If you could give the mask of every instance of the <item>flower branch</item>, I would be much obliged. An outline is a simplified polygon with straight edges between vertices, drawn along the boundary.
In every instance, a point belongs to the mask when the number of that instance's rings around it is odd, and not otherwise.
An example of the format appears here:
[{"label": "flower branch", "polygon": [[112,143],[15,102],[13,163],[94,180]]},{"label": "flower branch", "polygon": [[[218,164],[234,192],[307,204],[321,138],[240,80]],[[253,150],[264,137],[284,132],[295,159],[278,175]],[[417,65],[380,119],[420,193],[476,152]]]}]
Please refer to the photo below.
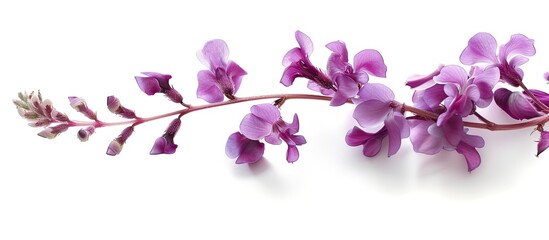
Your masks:
[{"label": "flower branch", "polygon": [[[275,94],[241,97],[236,94],[247,72],[235,62],[229,59],[229,48],[222,39],[209,40],[196,55],[206,68],[197,72],[198,87],[195,95],[208,104],[189,104],[170,82],[173,76],[154,72],[145,72],[134,78],[142,92],[150,96],[160,94],[183,108],[178,110],[150,117],[137,116],[133,110],[121,104],[120,100],[114,96],[107,97],[107,109],[125,120],[112,122],[101,121],[96,112],[92,110],[82,98],[74,96],[68,98],[72,108],[91,121],[70,120],[66,114],[57,111],[50,100],[43,100],[40,92],[21,93],[14,102],[20,115],[30,122],[29,126],[45,128],[37,135],[52,139],[72,127],[82,127],[77,133],[78,140],[87,141],[97,128],[124,125],[128,126],[108,145],[106,153],[110,155],[118,155],[136,127],[142,124],[164,118],[174,117],[165,130],[154,142],[150,154],[174,154],[178,146],[174,141],[182,123],[182,117],[193,112],[246,102],[272,100],[271,103],[254,104],[240,122],[239,129],[228,137],[225,148],[226,155],[237,163],[253,163],[262,159],[266,144],[278,145],[284,142],[287,146],[286,160],[291,163],[298,161],[300,154],[297,147],[307,143],[305,136],[298,134],[300,127],[299,116],[295,114],[289,123],[281,117],[281,109],[287,100],[314,100],[327,101],[332,108],[351,103],[355,106],[352,116],[358,124],[347,132],[344,139],[349,146],[362,146],[364,155],[368,157],[378,155],[386,138],[388,146],[387,156],[394,156],[401,147],[402,139],[409,138],[415,152],[432,155],[443,151],[454,151],[463,156],[470,172],[480,166],[481,158],[478,149],[485,146],[483,137],[468,134],[468,128],[475,128],[499,131],[533,128],[541,134],[537,146],[537,157],[549,147],[549,132],[544,130],[544,126],[549,120],[549,94],[542,90],[530,89],[524,84],[524,72],[520,67],[535,54],[534,41],[521,34],[512,35],[509,41],[499,47],[493,36],[488,33],[479,33],[470,38],[459,58],[462,65],[439,65],[432,73],[407,79],[405,84],[413,90],[412,106],[396,101],[393,90],[378,81],[386,77],[387,67],[381,53],[374,49],[367,49],[357,52],[350,63],[348,49],[343,41],[334,41],[325,45],[331,53],[327,61],[326,70],[316,67],[309,58],[313,51],[313,41],[306,35],[298,30],[295,34],[298,46],[290,50],[284,55],[282,64],[285,68],[280,79],[282,85],[289,87],[298,79],[305,79],[309,89],[320,94]],[[509,124],[502,124],[486,119],[478,110],[489,106],[493,103],[518,122]],[[464,119],[469,116],[475,116],[479,121],[475,123]],[[549,72],[543,76],[549,82]],[[522,92],[514,89],[521,88]]]}]

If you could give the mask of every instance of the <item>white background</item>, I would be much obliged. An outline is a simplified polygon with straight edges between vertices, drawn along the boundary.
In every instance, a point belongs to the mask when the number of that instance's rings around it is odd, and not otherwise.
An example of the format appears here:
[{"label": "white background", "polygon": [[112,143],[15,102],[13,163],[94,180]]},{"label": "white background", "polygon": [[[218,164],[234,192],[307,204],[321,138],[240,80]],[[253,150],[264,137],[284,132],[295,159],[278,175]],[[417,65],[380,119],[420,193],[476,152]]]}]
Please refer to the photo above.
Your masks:
[{"label": "white background", "polygon": [[[195,98],[196,73],[204,68],[194,55],[208,39],[225,39],[231,51],[230,57],[248,71],[238,95],[245,96],[270,93],[308,92],[303,79],[298,79],[290,89],[278,84],[283,68],[281,60],[286,51],[296,46],[294,31],[300,30],[308,34],[316,45],[311,61],[324,69],[329,52],[323,45],[334,40],[345,40],[351,57],[364,48],[375,48],[382,53],[388,66],[387,79],[371,79],[391,85],[400,101],[410,102],[411,91],[402,84],[409,75],[430,73],[439,64],[459,64],[459,55],[472,35],[483,30],[492,33],[500,44],[506,42],[511,34],[522,33],[536,41],[537,54],[524,67],[526,84],[547,89],[541,75],[549,69],[549,42],[547,8],[529,1],[501,1],[490,3],[475,1],[432,2],[426,1],[339,1],[292,1],[173,1],[92,1],[85,3],[70,1],[5,1],[0,4],[0,48],[2,135],[0,167],[0,239],[317,239],[373,239],[396,238],[450,239],[471,238],[547,239],[549,165],[547,153],[535,158],[537,134],[530,129],[495,133],[479,130],[471,132],[485,136],[486,145],[481,151],[483,164],[472,173],[467,173],[464,159],[454,151],[432,156],[416,154],[406,139],[398,154],[387,159],[385,147],[379,157],[368,159],[361,155],[361,149],[348,147],[343,141],[346,131],[354,125],[351,105],[333,108],[327,102],[289,101],[284,106],[282,115],[288,119],[297,111],[301,121],[301,132],[309,142],[300,148],[301,158],[294,165],[285,162],[285,146],[267,146],[265,160],[252,166],[235,164],[223,154],[227,135],[237,130],[241,119],[249,110],[249,103],[185,115],[176,143],[180,145],[175,155],[148,156],[153,141],[161,135],[170,119],[139,125],[119,156],[105,156],[106,146],[121,131],[121,127],[101,129],[86,143],[79,143],[74,128],[52,140],[43,139],[18,116],[11,102],[18,92],[39,89],[59,109],[74,118],[83,119],[69,107],[67,96],[81,96],[105,120],[120,120],[106,110],[106,96],[114,94],[143,117],[179,109],[176,105],[159,96],[148,97],[139,90],[133,77],[143,70],[173,74],[172,83],[190,104],[203,104]],[[485,116],[500,122],[510,121],[495,108]]]}]

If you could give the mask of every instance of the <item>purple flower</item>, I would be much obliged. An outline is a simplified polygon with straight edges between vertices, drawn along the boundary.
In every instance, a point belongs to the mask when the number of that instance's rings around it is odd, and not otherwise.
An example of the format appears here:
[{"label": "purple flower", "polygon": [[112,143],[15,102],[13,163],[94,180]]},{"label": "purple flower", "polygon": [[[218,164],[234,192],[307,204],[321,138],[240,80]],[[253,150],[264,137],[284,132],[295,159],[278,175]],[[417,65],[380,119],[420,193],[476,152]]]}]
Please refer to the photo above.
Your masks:
[{"label": "purple flower", "polygon": [[169,80],[173,77],[170,75],[153,72],[141,72],[146,77],[139,76],[135,76],[136,81],[141,90],[148,95],[153,95],[157,93],[163,93],[172,101],[176,103],[183,103],[183,98],[179,92],[172,87],[169,83]]},{"label": "purple flower", "polygon": [[[530,89],[530,91],[539,101],[547,106],[549,106],[549,94],[543,91],[534,89]],[[532,103],[532,99],[524,92],[523,93]],[[542,110],[540,109],[538,108],[538,110]],[[534,106],[538,107],[537,105]]]},{"label": "purple flower", "polygon": [[499,88],[494,93],[494,99],[497,105],[503,110],[511,117],[518,120],[534,118],[535,117],[541,116],[541,115],[525,96],[520,92],[511,92],[510,90],[503,88]]},{"label": "purple flower", "polygon": [[325,95],[332,95],[336,90],[331,79],[319,69],[310,62],[309,57],[313,50],[313,44],[310,38],[305,34],[300,31],[296,31],[295,36],[299,46],[288,51],[283,58],[283,64],[286,68],[280,81],[284,86],[288,86],[292,85],[295,79],[299,77],[305,78],[310,80],[309,87],[320,92]]},{"label": "purple flower", "polygon": [[497,56],[496,53],[497,43],[494,37],[488,33],[481,32],[476,34],[469,40],[468,45],[461,54],[460,59],[461,62],[466,65],[473,65],[479,63],[486,63],[495,66],[499,69],[502,80],[515,87],[520,86],[523,78],[523,71],[519,67],[529,60],[524,56],[533,56],[536,52],[533,44],[534,40],[528,38],[521,34],[516,34],[511,36],[510,41],[500,47]]},{"label": "purple flower", "polygon": [[[286,156],[287,162],[294,162],[298,160],[299,156],[297,146],[307,143],[304,137],[300,135],[295,135],[299,130],[299,122],[297,114],[295,114],[292,123],[284,122],[281,117],[279,109],[271,104],[259,104],[251,107],[251,113],[246,115],[243,119],[240,125],[240,132],[247,138],[251,140],[259,140],[263,139],[267,142],[274,145],[278,145],[285,141],[288,147]],[[249,141],[239,141],[233,140],[233,142],[250,143]],[[257,143],[252,143],[257,146]],[[235,147],[231,147],[233,150]]]},{"label": "purple flower", "polygon": [[481,161],[480,156],[476,148],[480,148],[484,146],[484,141],[480,136],[470,135],[467,134],[467,129],[464,129],[462,119],[459,115],[455,115],[447,120],[443,125],[439,126],[432,120],[414,119],[410,119],[409,121],[411,128],[410,138],[415,152],[431,155],[439,153],[442,149],[450,151],[456,151],[464,156],[468,166],[468,171],[472,171],[479,166]]},{"label": "purple flower", "polygon": [[427,75],[421,76],[415,76],[408,79],[405,84],[415,90],[412,99],[414,106],[423,110],[434,112],[439,114],[445,111],[444,107],[441,106],[442,101],[444,101],[448,96],[444,91],[444,84],[439,84],[434,81],[433,78],[439,75],[441,70],[445,66],[440,64],[437,69],[431,73]]},{"label": "purple flower", "polygon": [[171,154],[175,153],[176,149],[177,149],[178,145],[174,143],[174,138],[180,127],[181,123],[181,121],[179,117],[178,117],[171,122],[165,132],[161,137],[157,138],[150,152],[151,155],[164,154]]},{"label": "purple flower", "polygon": [[353,112],[353,116],[362,128],[364,128],[367,133],[373,133],[381,135],[382,129],[386,128],[389,143],[388,156],[392,156],[399,150],[401,143],[401,139],[409,136],[410,130],[407,121],[400,111],[400,107],[394,105],[394,94],[389,88],[382,84],[366,83],[358,93],[359,98],[357,101],[358,104]]},{"label": "purple flower", "polygon": [[252,140],[248,138],[239,132],[235,132],[229,136],[227,141],[225,150],[228,157],[233,159],[236,158],[236,164],[250,163],[254,163],[258,161],[262,158],[265,148],[264,143],[262,143],[258,140]]},{"label": "purple flower", "polygon": [[356,146],[363,145],[363,154],[368,157],[373,157],[377,155],[380,151],[382,146],[382,141],[388,134],[387,128],[384,127],[375,133],[368,133],[356,126],[352,128],[354,129],[349,130],[345,138],[346,142],[349,146]]},{"label": "purple flower", "polygon": [[348,63],[348,52],[345,43],[340,41],[334,41],[325,46],[333,52],[329,57],[327,69],[336,90],[331,101],[330,105],[337,106],[344,104],[349,98],[353,98],[358,93],[360,85],[369,81],[369,74],[379,77],[386,77],[387,68],[381,55],[377,50],[369,49],[363,50],[354,56],[354,68]]},{"label": "purple flower", "polygon": [[197,73],[198,82],[197,97],[202,99],[210,103],[221,102],[225,96],[229,99],[234,99],[235,95],[239,88],[243,77],[247,72],[234,62],[228,60],[229,52],[228,45],[222,40],[216,39],[207,42],[201,51],[197,52],[197,58],[210,70],[203,70]]},{"label": "purple flower", "polygon": [[439,126],[454,115],[458,115],[462,117],[470,115],[474,109],[475,105],[482,108],[487,107],[491,102],[493,98],[493,94],[492,90],[499,79],[499,72],[497,68],[489,67],[483,70],[477,67],[473,67],[470,76],[467,73],[462,67],[454,65],[450,65],[442,68],[439,74],[432,79],[439,84],[444,84],[444,93],[448,96],[444,102],[448,110],[439,116],[437,123]]},{"label": "purple flower", "polygon": [[549,131],[542,131],[540,134],[540,139],[537,146],[537,155],[535,156],[538,156],[548,148],[549,148]]}]

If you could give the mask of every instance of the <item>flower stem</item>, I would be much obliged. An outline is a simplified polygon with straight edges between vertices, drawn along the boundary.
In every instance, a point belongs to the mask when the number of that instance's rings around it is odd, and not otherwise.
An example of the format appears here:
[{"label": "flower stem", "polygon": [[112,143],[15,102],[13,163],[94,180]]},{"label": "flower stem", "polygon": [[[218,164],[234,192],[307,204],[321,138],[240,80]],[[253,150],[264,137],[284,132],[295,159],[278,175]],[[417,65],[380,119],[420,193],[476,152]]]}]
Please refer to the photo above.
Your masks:
[{"label": "flower stem", "polygon": [[[189,105],[189,107],[187,108],[155,116],[143,118],[138,118],[125,121],[114,122],[92,121],[76,121],[72,120],[69,122],[69,126],[93,126],[96,128],[112,126],[125,125],[130,124],[134,126],[144,123],[172,116],[179,115],[179,117],[197,111],[246,102],[270,99],[282,99],[285,101],[293,99],[312,100],[331,101],[332,97],[328,96],[309,94],[272,94],[268,95],[262,95],[246,97],[240,97],[220,102],[194,106]],[[483,122],[474,122],[464,121],[464,125],[468,127],[475,128],[485,129],[493,131],[514,130],[530,127],[539,126],[543,125],[549,121],[549,114],[518,123],[512,124],[497,124],[492,122],[475,112],[474,114]],[[409,112],[425,119],[436,121],[440,115],[394,101],[390,105],[396,108],[400,108],[405,112]],[[347,103],[353,104],[352,100],[348,100]]]}]

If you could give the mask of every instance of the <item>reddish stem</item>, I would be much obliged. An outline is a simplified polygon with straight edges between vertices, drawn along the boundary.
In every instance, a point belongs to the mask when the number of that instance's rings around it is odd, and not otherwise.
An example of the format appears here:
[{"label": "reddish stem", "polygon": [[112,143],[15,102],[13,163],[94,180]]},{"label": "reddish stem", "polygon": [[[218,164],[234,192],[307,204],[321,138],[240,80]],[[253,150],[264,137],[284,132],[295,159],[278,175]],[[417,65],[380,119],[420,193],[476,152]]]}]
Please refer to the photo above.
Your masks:
[{"label": "reddish stem", "polygon": [[[207,104],[196,106],[190,106],[187,108],[147,118],[138,118],[126,121],[112,122],[93,121],[88,122],[82,121],[69,121],[69,126],[93,126],[97,128],[103,127],[132,124],[134,126],[159,119],[177,115],[183,116],[192,112],[229,105],[246,102],[270,99],[282,99],[277,106],[281,106],[286,100],[295,99],[331,101],[332,97],[328,96],[308,94],[272,94],[270,95],[262,95],[236,98],[231,100],[215,103]],[[539,126],[549,122],[549,114],[518,123],[512,124],[497,124],[487,120],[478,113],[475,115],[484,122],[471,122],[465,121],[464,125],[468,127],[484,129],[493,131],[512,130],[520,129],[528,127]],[[391,107],[402,110],[404,112],[409,112],[421,117],[435,121],[437,121],[439,115],[434,113],[393,101]],[[353,103],[350,99],[347,103]]]}]

